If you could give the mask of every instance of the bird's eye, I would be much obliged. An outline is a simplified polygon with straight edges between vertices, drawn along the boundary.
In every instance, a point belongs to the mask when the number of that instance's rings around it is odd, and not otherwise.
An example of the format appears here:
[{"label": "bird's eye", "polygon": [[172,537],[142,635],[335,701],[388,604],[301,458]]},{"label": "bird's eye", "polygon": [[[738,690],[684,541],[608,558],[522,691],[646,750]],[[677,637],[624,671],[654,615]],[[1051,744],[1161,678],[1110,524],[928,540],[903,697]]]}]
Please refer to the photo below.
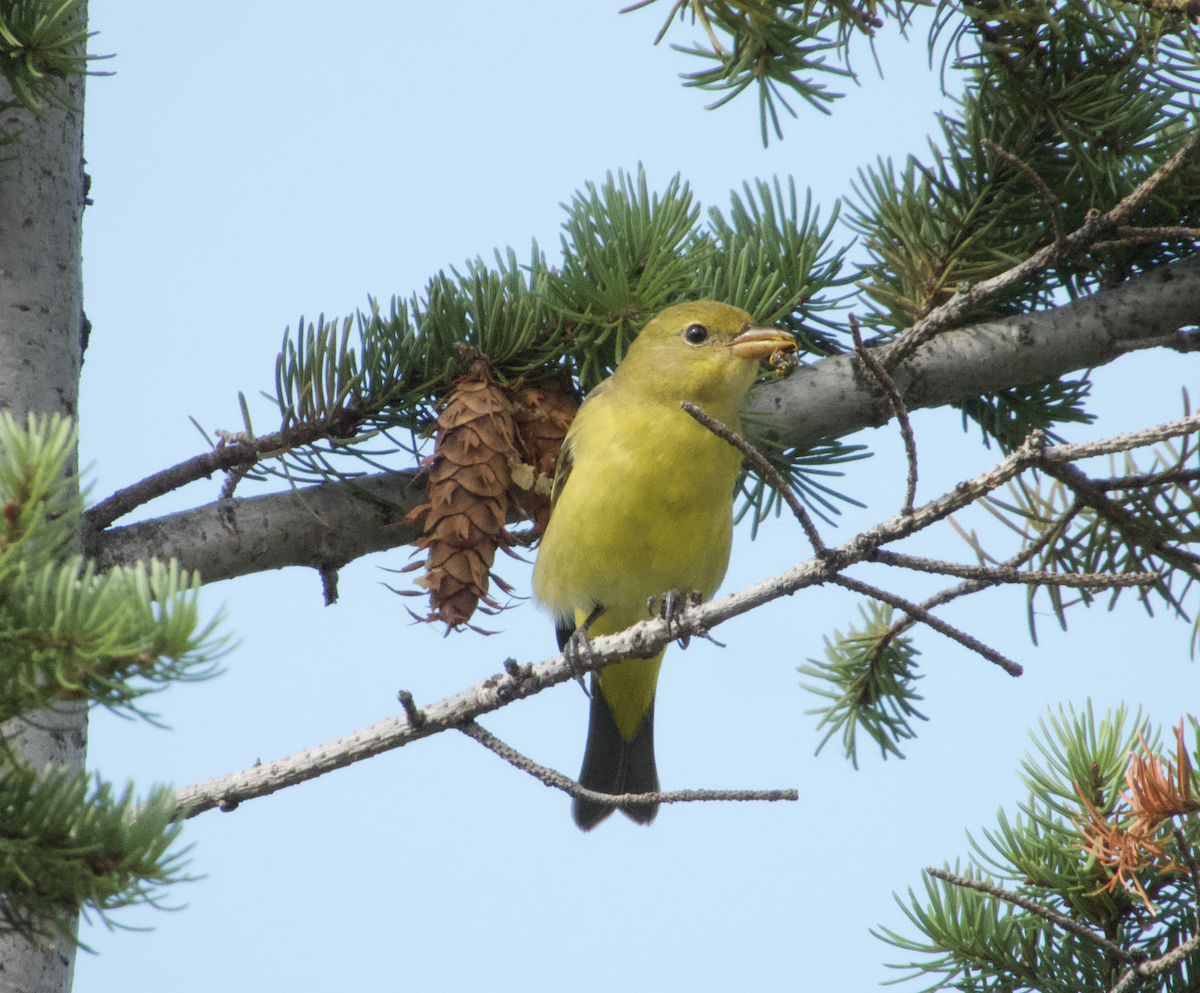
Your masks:
[{"label": "bird's eye", "polygon": [[685,329],[683,336],[689,344],[696,345],[702,344],[709,339],[709,330],[702,325],[698,324],[694,324]]}]

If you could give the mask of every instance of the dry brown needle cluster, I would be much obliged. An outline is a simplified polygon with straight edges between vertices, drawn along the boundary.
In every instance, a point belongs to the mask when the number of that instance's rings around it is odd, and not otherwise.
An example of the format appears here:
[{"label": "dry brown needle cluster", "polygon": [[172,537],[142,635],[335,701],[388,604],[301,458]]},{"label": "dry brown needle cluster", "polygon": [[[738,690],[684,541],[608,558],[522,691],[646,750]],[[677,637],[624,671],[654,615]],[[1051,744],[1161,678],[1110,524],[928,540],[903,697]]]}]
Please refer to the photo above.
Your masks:
[{"label": "dry brown needle cluster", "polygon": [[1075,822],[1087,841],[1080,848],[1095,857],[1098,863],[1110,871],[1110,878],[1097,891],[1111,891],[1118,885],[1136,891],[1151,912],[1156,911],[1137,873],[1150,869],[1158,876],[1189,872],[1188,867],[1177,864],[1164,846],[1171,839],[1173,818],[1200,812],[1200,804],[1192,795],[1190,762],[1183,738],[1183,719],[1175,729],[1177,749],[1174,766],[1153,752],[1144,739],[1140,739],[1142,755],[1131,751],[1125,775],[1127,787],[1109,816],[1105,817],[1085,795],[1078,783],[1073,784],[1088,817],[1087,823]]},{"label": "dry brown needle cluster", "polygon": [[425,519],[424,533],[413,545],[428,552],[426,558],[407,567],[406,571],[425,566],[425,573],[415,583],[429,591],[431,610],[423,621],[443,621],[449,630],[468,623],[477,609],[490,614],[503,608],[488,592],[491,580],[506,594],[511,588],[491,571],[497,548],[508,548],[512,540],[505,527],[509,507],[513,504],[533,520],[538,531],[543,530],[549,515],[549,495],[555,464],[575,407],[569,393],[554,383],[526,387],[512,400],[484,358],[476,353],[469,357],[468,373],[455,379],[438,416],[435,453],[423,463],[429,470],[427,485],[428,501],[412,511],[408,520]]}]

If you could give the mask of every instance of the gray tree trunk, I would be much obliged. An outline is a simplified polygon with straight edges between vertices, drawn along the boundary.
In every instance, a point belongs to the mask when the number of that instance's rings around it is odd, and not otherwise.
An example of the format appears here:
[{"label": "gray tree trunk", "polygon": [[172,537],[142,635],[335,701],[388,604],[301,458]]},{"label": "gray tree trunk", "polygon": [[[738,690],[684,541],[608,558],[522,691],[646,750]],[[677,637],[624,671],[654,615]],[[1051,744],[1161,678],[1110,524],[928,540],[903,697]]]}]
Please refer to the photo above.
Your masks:
[{"label": "gray tree trunk", "polygon": [[[76,111],[45,106],[40,117],[21,109],[4,114],[3,127],[21,132],[20,142],[0,153],[0,195],[0,407],[23,423],[29,413],[76,416],[83,343],[81,224],[85,195],[82,140],[85,84],[81,77],[61,82],[59,92]],[[0,937],[0,990],[4,993],[65,993],[71,989],[76,946],[66,939],[33,944],[18,935]],[[23,760],[39,768],[51,763],[82,771],[86,758],[87,706],[75,705],[61,711],[36,715],[36,725],[17,718],[0,727],[0,733],[14,742]],[[0,80],[0,100],[11,96],[7,85]]]}]

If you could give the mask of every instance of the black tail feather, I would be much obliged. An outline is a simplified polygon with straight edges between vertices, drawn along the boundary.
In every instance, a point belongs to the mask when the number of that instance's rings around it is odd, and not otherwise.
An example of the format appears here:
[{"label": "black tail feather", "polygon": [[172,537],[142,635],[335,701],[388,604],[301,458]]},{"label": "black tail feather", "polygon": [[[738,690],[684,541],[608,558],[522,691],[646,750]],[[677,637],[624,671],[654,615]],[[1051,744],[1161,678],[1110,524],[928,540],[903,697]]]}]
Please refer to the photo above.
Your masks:
[{"label": "black tail feather", "polygon": [[[592,675],[591,710],[587,743],[582,768],[578,780],[581,785],[596,792],[614,794],[659,792],[659,783],[655,761],[653,739],[653,703],[644,717],[632,742],[626,742],[621,735],[600,687],[599,679]],[[589,831],[617,809],[636,822],[648,825],[655,819],[658,804],[631,804],[617,808],[581,799],[574,799],[572,811],[575,822],[583,831]]]}]

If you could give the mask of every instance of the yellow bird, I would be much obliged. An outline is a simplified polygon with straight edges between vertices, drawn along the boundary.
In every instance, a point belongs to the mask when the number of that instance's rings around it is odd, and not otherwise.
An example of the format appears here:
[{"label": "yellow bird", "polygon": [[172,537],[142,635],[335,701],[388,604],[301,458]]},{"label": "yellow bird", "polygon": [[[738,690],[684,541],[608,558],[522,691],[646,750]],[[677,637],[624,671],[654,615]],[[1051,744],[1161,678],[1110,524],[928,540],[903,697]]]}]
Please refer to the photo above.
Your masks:
[{"label": "yellow bird", "polygon": [[[694,302],[668,307],[647,324],[614,373],[588,394],[565,438],[553,488],[553,508],[533,571],[535,597],[554,613],[560,648],[590,619],[587,636],[616,633],[649,616],[648,599],[660,604],[664,593],[698,591],[707,600],[715,593],[727,568],[732,536],[732,500],[742,455],[681,410],[680,401],[690,401],[735,431],[740,431],[738,409],[757,374],[762,357],[796,349],[790,334],[755,326],[746,311],[718,302]],[[651,658],[631,658],[609,666],[592,679],[590,726],[579,783],[593,791],[614,794],[658,792],[659,786],[653,747],[653,713],[656,686],[663,652]],[[614,808],[576,799],[572,813],[579,828],[589,831]],[[639,823],[650,824],[658,811],[654,805],[629,805],[622,812]]]}]

